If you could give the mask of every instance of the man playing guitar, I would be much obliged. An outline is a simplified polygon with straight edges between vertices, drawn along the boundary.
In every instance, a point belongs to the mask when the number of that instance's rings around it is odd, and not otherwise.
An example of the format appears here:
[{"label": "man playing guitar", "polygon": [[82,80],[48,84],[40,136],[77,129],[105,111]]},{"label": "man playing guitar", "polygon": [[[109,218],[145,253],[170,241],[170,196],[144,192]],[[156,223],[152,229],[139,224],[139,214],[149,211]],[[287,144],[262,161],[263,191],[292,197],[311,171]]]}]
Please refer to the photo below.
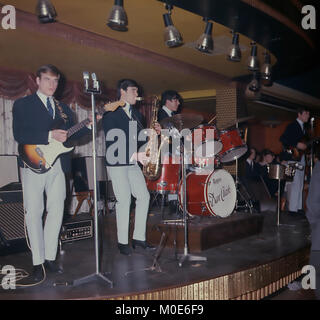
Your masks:
[{"label": "man playing guitar", "polygon": [[307,148],[307,144],[304,142],[302,142],[305,135],[305,123],[309,122],[310,115],[309,111],[301,107],[298,111],[296,120],[288,125],[285,130],[283,134],[281,135],[280,140],[282,143],[285,151],[283,154],[283,160],[292,161],[296,161],[299,166],[303,167],[303,170],[296,170],[294,178],[292,182],[287,184],[287,189],[288,211],[292,214],[303,213],[302,206],[302,197],[304,182],[304,169],[306,161],[303,153]]},{"label": "man playing guitar", "polygon": [[[33,280],[40,281],[43,277],[43,270],[55,273],[61,273],[62,269],[55,263],[59,236],[62,221],[66,191],[65,173],[71,170],[71,152],[60,155],[50,168],[44,172],[35,171],[19,158],[24,198],[25,218],[28,235],[31,247],[33,264]],[[37,92],[31,95],[16,100],[13,106],[13,132],[15,140],[21,145],[48,145],[51,141],[66,142],[67,138],[67,130],[74,125],[73,112],[68,106],[55,100],[53,96],[58,86],[60,75],[59,69],[52,65],[43,65],[37,72],[36,82],[38,86]],[[86,125],[71,137],[77,139],[92,131]],[[46,196],[46,208],[47,214],[44,229],[42,216],[44,212],[44,192]],[[56,123],[61,123],[57,128]]]}]

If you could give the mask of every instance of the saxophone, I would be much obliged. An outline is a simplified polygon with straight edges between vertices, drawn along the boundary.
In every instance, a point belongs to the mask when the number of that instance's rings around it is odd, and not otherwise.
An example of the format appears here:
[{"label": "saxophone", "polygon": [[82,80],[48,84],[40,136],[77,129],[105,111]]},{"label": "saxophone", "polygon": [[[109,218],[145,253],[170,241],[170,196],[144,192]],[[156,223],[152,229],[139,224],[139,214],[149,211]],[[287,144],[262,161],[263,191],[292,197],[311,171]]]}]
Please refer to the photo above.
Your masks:
[{"label": "saxophone", "polygon": [[[145,150],[148,160],[144,163],[143,168],[143,173],[146,178],[150,180],[154,180],[158,179],[161,173],[161,168],[160,157],[161,147],[159,147],[159,138],[155,130],[153,130],[150,136]],[[152,112],[150,125],[151,129],[154,129],[154,126],[157,121],[158,103],[158,97],[154,96],[152,104]]]}]

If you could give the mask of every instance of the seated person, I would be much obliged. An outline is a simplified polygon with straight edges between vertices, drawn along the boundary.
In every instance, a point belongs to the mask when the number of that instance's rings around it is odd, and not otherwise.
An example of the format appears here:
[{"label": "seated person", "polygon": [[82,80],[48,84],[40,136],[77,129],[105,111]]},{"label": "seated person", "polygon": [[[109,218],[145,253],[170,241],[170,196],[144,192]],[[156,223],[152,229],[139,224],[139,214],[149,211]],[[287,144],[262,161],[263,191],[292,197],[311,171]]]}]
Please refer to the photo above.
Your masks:
[{"label": "seated person", "polygon": [[278,184],[277,180],[273,179],[270,179],[269,176],[268,166],[274,162],[275,157],[274,153],[270,150],[266,149],[262,151],[262,156],[261,160],[257,165],[258,172],[259,174],[262,178],[266,185],[271,196],[272,197],[276,196],[276,194],[278,190]]}]

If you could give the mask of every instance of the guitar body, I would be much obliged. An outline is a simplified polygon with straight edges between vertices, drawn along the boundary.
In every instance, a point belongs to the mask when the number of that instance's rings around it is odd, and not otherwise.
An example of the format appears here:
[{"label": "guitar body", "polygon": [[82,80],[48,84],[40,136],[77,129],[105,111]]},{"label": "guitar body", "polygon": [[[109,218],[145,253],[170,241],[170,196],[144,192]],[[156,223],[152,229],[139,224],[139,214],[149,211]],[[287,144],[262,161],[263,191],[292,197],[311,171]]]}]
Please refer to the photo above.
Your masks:
[{"label": "guitar body", "polygon": [[55,162],[59,155],[69,152],[75,148],[73,147],[67,148],[62,143],[57,141],[53,139],[48,145],[18,145],[18,151],[20,156],[22,160],[30,169],[36,173],[44,173],[50,170],[50,169]]},{"label": "guitar body", "polygon": [[[72,151],[75,147],[66,147],[60,142],[54,139],[51,140],[49,144],[45,145],[35,145],[19,144],[18,147],[19,156],[26,165],[28,167],[35,173],[44,173],[50,170],[51,166],[52,167],[59,155]],[[88,118],[79,123],[75,125],[68,130],[67,136],[68,138],[78,131],[91,122]],[[103,110],[101,110],[101,114],[106,111],[114,111],[120,106],[124,106],[125,102],[119,100],[119,101],[112,102],[104,105]]]}]

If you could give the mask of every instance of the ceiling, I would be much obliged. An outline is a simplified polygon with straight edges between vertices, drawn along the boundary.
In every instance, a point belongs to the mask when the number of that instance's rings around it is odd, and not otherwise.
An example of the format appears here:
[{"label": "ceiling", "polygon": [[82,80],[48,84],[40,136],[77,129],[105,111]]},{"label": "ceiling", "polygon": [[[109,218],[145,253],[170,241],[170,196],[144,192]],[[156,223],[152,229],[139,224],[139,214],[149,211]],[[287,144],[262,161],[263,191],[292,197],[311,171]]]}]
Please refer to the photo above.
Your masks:
[{"label": "ceiling", "polygon": [[[39,24],[34,11],[38,0],[4,0],[0,7],[5,4],[14,5],[17,11],[17,30],[5,30],[0,28],[0,67],[4,67],[34,73],[41,64],[51,63],[58,66],[69,80],[82,82],[82,71],[94,72],[106,88],[114,89],[118,80],[122,78],[132,78],[142,85],[146,94],[158,94],[167,89],[172,89],[182,92],[192,93],[192,98],[200,98],[198,105],[202,104],[206,108],[212,108],[212,94],[206,101],[204,92],[228,85],[236,79],[246,79],[250,74],[246,65],[250,52],[250,45],[253,35],[252,31],[239,28],[242,53],[242,61],[237,63],[227,61],[226,55],[232,39],[231,30],[232,23],[225,14],[224,19],[214,17],[213,35],[215,43],[214,53],[210,55],[199,52],[192,47],[194,43],[204,31],[205,24],[197,9],[217,9],[213,6],[195,6],[206,0],[190,1],[172,1],[177,3],[172,12],[172,20],[182,35],[184,42],[183,46],[176,48],[167,48],[163,41],[164,24],[162,16],[166,11],[164,1],[152,0],[124,0],[124,5],[129,21],[128,32],[113,31],[105,24],[115,0],[51,0],[58,14],[57,23],[47,24]],[[268,43],[262,39],[258,44],[258,57],[263,61],[264,46],[269,47]],[[282,46],[277,43],[275,51],[271,47],[272,64],[276,65],[278,60],[277,51]],[[192,12],[179,8],[189,2],[192,6]],[[248,6],[249,0],[231,0],[235,3]],[[206,1],[206,3],[215,3],[223,8],[220,1]],[[266,19],[264,12],[263,17],[253,15],[252,19]],[[250,19],[248,14],[244,19]]]}]

